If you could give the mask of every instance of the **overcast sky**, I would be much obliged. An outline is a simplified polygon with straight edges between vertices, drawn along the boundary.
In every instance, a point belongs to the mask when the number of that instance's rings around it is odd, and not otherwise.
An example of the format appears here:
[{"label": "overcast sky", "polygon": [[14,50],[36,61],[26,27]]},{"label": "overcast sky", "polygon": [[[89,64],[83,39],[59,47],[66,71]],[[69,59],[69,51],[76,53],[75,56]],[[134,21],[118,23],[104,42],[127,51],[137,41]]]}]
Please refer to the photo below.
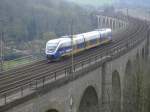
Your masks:
[{"label": "overcast sky", "polygon": [[69,0],[67,1],[72,1],[80,4],[87,5],[92,5],[96,6],[103,5],[108,5],[112,4],[113,1],[117,1],[115,0]]},{"label": "overcast sky", "polygon": [[150,0],[69,0],[67,1],[72,1],[78,3],[78,4],[87,5],[99,6],[104,5],[110,5],[115,4],[113,5],[118,4],[125,5],[140,6],[145,6],[150,7]]}]

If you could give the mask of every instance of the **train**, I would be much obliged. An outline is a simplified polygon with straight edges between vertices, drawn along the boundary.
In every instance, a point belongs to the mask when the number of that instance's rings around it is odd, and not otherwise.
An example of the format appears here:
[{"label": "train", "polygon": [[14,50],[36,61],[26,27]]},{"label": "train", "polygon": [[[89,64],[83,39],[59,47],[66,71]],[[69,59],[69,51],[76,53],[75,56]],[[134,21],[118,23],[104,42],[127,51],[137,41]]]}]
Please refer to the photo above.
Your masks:
[{"label": "train", "polygon": [[85,50],[87,50],[100,45],[106,43],[110,43],[112,40],[112,32],[111,28],[106,28],[102,29],[97,29],[93,31],[88,32],[74,35],[63,36],[57,39],[53,39],[48,41],[46,44],[45,52],[47,60],[50,61],[57,61],[61,59],[63,57],[69,56],[73,54],[75,54],[81,52]]}]

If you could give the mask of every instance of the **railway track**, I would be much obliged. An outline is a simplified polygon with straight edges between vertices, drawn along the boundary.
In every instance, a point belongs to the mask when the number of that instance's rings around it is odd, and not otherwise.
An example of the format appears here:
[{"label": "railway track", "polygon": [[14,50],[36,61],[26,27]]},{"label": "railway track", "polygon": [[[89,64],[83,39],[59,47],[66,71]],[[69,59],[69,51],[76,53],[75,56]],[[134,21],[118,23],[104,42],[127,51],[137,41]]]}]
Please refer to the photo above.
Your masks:
[{"label": "railway track", "polygon": [[[20,72],[21,71],[18,72],[17,70],[18,74],[16,72],[15,73],[16,74],[17,74],[17,76],[16,78],[16,75],[14,75],[13,76],[14,73],[10,73],[13,74],[11,76],[9,73],[9,76],[1,78],[0,81],[0,85],[4,85],[8,83],[6,82],[15,82],[15,80],[17,80],[25,78],[27,75],[32,75],[32,71],[34,71],[34,74],[39,74],[37,73],[41,72],[41,69],[40,69],[42,65],[43,70],[42,68],[42,71],[46,71],[50,69],[48,68],[51,67],[52,72],[56,65],[58,69],[59,68],[58,63],[62,69],[63,66],[66,66],[66,59],[64,64],[64,61],[60,62],[53,63],[51,66],[46,63],[42,61],[43,62],[38,65],[36,63],[35,70],[31,65],[31,67]],[[76,57],[75,58],[76,61],[81,61],[82,59],[81,60],[81,55]],[[101,47],[100,50],[102,50],[103,49],[104,52],[106,50],[104,49],[103,48],[103,47]],[[85,57],[88,57],[89,56],[89,54],[91,54],[90,52],[88,55],[88,56]],[[105,47],[107,46],[103,46]],[[12,80],[13,78],[14,80]]]},{"label": "railway track", "polygon": [[[41,67],[42,69],[42,71],[48,71],[49,69],[53,71],[57,68],[55,68],[56,65],[58,69],[59,68],[61,67],[62,68],[66,66],[66,64],[68,65],[66,61],[70,61],[69,58],[68,60],[60,61],[62,62],[57,62],[49,64],[48,65],[44,59],[40,64],[39,62],[38,66],[35,62],[36,65],[32,67],[32,66],[28,68],[27,67],[24,71],[24,68],[20,73],[20,69],[18,73],[18,74],[15,72],[16,75],[12,75],[15,73],[6,74],[8,76],[2,77],[0,79],[0,85],[6,85],[8,81],[9,82],[14,82],[15,80],[24,79],[27,75],[31,75],[33,70],[34,72],[34,74],[39,74],[37,73],[41,72]],[[105,46],[100,46],[99,50],[101,51],[99,52],[104,52],[106,47],[110,47],[112,44],[112,43]],[[91,49],[91,52],[90,51],[86,53],[88,55],[83,57],[86,58],[87,58],[92,55],[90,55],[91,53],[92,52],[98,50],[95,48],[96,49]],[[81,61],[83,56],[81,55],[79,55],[75,57],[76,62],[77,61]],[[114,40],[115,43],[117,40]],[[49,68],[50,67],[52,68]]]},{"label": "railway track", "polygon": [[[32,71],[36,70],[37,72],[40,68],[41,70],[41,65],[44,69],[45,68],[48,66],[50,66],[45,63],[45,60],[44,60],[37,62],[27,66],[20,68],[22,69],[18,68],[13,70],[7,71],[9,72],[4,72],[2,76],[0,76],[0,82],[3,80],[7,80],[7,79],[15,77],[20,75],[25,72],[26,72],[26,74],[31,72]],[[54,68],[52,66],[55,66],[55,64],[54,64],[51,66],[50,65],[51,69]]]},{"label": "railway track", "polygon": [[[30,65],[24,67],[20,69],[21,68],[19,68],[2,73],[5,75],[0,76],[0,82],[2,78],[3,81],[3,79],[7,79],[9,77],[10,78],[16,76],[16,74],[21,75],[18,73],[23,72],[37,70],[42,66],[44,69],[45,66],[49,66],[45,63],[45,60],[41,60],[43,61],[40,61],[36,63],[34,63]],[[103,49],[102,45],[101,48],[102,49]],[[57,63],[56,61],[55,63]],[[35,69],[34,70],[34,68],[35,68]]]},{"label": "railway track", "polygon": [[[18,87],[26,84],[31,82],[42,75],[44,76],[51,73],[52,72],[57,70],[58,69],[62,69],[68,66],[70,66],[71,62],[71,61],[70,57],[69,59],[63,60],[62,61],[49,64],[44,60],[38,62],[24,67],[17,70],[8,71],[3,73],[5,75],[0,76],[0,94],[4,94],[3,95],[12,90]],[[125,44],[125,41],[130,41],[131,37],[136,37],[137,34],[141,32],[139,31],[143,31],[143,24],[136,24],[133,20],[133,25],[130,26],[130,28],[120,34],[113,36],[119,37],[116,39],[114,39],[112,43],[104,46],[94,47],[96,48],[91,49],[79,54],[74,57],[74,63],[77,63],[83,60],[93,56],[97,54],[102,55],[102,56],[109,52],[110,50],[117,49],[115,48]],[[119,38],[120,35],[123,38]]]}]

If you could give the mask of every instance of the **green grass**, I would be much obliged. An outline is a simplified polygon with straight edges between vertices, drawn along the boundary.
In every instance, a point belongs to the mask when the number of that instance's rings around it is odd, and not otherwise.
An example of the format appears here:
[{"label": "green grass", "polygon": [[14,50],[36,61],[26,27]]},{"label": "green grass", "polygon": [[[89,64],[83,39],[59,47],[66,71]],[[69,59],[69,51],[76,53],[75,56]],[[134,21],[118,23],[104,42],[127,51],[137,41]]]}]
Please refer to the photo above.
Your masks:
[{"label": "green grass", "polygon": [[4,71],[6,71],[10,69],[17,68],[15,67],[20,67],[27,64],[32,63],[33,63],[34,59],[32,58],[29,58],[25,59],[20,59],[8,61],[5,61],[3,67]]}]

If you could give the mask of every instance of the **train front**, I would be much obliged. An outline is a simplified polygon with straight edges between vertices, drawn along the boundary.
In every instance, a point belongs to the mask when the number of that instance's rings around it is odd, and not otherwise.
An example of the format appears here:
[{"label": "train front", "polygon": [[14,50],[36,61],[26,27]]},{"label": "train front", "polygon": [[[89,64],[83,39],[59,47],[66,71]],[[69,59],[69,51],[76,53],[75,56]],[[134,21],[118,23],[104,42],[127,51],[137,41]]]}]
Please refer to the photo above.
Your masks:
[{"label": "train front", "polygon": [[50,61],[56,60],[58,58],[57,53],[57,49],[59,41],[58,43],[57,39],[53,39],[55,40],[51,40],[47,42],[45,51],[47,60]]}]

